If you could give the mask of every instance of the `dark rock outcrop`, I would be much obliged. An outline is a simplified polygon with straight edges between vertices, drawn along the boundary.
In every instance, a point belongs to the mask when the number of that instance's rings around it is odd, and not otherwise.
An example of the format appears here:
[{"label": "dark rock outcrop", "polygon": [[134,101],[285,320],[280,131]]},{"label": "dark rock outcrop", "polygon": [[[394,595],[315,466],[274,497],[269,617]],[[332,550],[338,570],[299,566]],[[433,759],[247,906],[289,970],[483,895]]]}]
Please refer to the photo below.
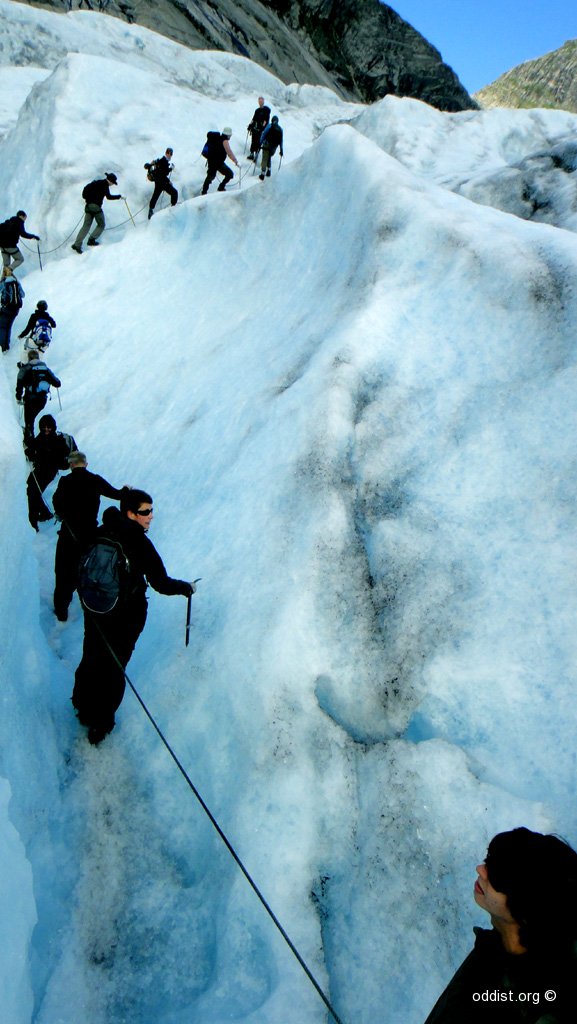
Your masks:
[{"label": "dark rock outcrop", "polygon": [[[394,11],[377,0],[80,0],[82,6],[140,24],[194,49],[207,48],[227,51],[245,56],[271,71],[283,81],[324,85],[335,90],[343,97],[370,102],[389,93],[418,98],[442,110],[455,111],[477,107],[455,74],[442,60],[440,53]],[[31,0],[34,5],[62,12],[68,10],[68,0]],[[71,0],[72,9],[78,9],[79,0]]]}]

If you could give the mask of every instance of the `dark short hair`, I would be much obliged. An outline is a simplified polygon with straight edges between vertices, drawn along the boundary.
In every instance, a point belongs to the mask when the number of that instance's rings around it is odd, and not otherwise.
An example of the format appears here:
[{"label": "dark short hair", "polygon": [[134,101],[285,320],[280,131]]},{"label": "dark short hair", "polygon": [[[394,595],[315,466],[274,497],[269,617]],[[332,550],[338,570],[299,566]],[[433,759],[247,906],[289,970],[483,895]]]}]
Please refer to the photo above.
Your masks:
[{"label": "dark short hair", "polygon": [[153,499],[148,493],[141,489],[128,487],[123,487],[120,500],[120,510],[124,513],[129,512],[137,513],[141,504],[146,503],[152,503]]},{"label": "dark short hair", "polygon": [[508,909],[520,928],[520,940],[527,949],[559,947],[577,937],[577,852],[565,841],[554,835],[545,835],[522,827],[496,835],[490,842],[485,863],[490,884],[498,891],[506,895]]},{"label": "dark short hair", "polygon": [[51,429],[56,430],[57,425],[54,417],[50,414],[45,414],[40,418],[39,423],[39,428],[42,429],[47,426],[53,428]]}]

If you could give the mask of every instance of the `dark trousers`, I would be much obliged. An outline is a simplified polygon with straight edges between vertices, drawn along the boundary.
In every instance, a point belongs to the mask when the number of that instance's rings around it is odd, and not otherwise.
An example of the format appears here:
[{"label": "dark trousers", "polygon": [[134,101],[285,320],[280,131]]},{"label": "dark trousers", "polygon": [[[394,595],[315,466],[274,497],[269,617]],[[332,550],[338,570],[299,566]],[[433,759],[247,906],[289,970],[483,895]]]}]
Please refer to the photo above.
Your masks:
[{"label": "dark trousers", "polygon": [[156,182],[149,206],[150,211],[153,211],[160,195],[165,191],[170,197],[172,206],[176,205],[178,198],[178,192],[167,177],[166,178]]},{"label": "dark trousers", "polygon": [[219,172],[223,177],[223,181],[219,184],[218,189],[220,191],[224,191],[229,181],[231,181],[234,176],[234,172],[224,163],[220,164],[213,164],[209,163],[207,169],[207,173],[202,190],[202,195],[206,194],[210,185]]},{"label": "dark trousers", "polygon": [[260,146],[260,140],[262,132],[261,129],[251,129],[251,140],[250,153],[255,155],[258,153]]},{"label": "dark trousers", "polygon": [[5,352],[9,350],[11,337],[11,331],[12,325],[19,311],[19,308],[14,309],[0,309],[0,349]]},{"label": "dark trousers", "polygon": [[53,602],[57,616],[63,615],[67,612],[77,586],[79,565],[81,556],[93,539],[96,528],[91,532],[75,530],[71,532],[67,525],[63,523],[59,532],[55,556],[55,586]]},{"label": "dark trousers", "polygon": [[34,427],[35,419],[45,406],[48,400],[48,395],[46,392],[38,395],[24,396],[24,438],[25,442],[31,441],[34,436]]},{"label": "dark trousers", "polygon": [[58,468],[51,466],[47,466],[39,465],[34,467],[27,480],[27,491],[29,520],[31,525],[36,528],[39,520],[46,519],[52,514],[41,496],[46,487],[54,480],[58,472]]},{"label": "dark trousers", "polygon": [[[122,701],[125,689],[124,669],[129,661],[146,621],[147,611],[147,602],[144,593],[126,603],[123,607],[104,615],[98,615],[84,611],[84,642],[82,659],[76,671],[72,702],[82,724],[109,731],[115,726],[115,713]],[[113,656],[111,650],[116,654],[119,664]]]}]

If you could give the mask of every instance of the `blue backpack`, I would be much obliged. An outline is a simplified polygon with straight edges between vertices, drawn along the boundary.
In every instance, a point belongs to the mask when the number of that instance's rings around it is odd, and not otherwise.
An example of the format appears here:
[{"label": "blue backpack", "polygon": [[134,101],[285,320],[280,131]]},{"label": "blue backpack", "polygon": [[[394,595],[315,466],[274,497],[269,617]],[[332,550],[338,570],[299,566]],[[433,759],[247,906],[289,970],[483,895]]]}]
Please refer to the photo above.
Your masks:
[{"label": "blue backpack", "polygon": [[52,329],[50,323],[44,319],[39,319],[36,324],[31,334],[31,340],[38,348],[43,349],[47,348],[52,339]]}]

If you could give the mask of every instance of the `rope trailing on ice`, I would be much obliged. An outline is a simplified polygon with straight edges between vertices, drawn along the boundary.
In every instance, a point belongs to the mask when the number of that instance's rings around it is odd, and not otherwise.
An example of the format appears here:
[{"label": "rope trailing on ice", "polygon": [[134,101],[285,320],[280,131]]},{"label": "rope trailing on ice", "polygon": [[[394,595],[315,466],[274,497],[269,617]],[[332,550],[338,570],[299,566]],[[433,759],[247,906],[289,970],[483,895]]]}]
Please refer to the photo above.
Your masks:
[{"label": "rope trailing on ice", "polygon": [[336,1024],[345,1024],[337,1014],[317,980],[275,914],[208,806],[193,782],[163,733],[120,662],[97,621],[94,621],[105,644],[116,663],[123,673],[125,680],[189,787],[232,857],[285,941],[325,1005]]}]

